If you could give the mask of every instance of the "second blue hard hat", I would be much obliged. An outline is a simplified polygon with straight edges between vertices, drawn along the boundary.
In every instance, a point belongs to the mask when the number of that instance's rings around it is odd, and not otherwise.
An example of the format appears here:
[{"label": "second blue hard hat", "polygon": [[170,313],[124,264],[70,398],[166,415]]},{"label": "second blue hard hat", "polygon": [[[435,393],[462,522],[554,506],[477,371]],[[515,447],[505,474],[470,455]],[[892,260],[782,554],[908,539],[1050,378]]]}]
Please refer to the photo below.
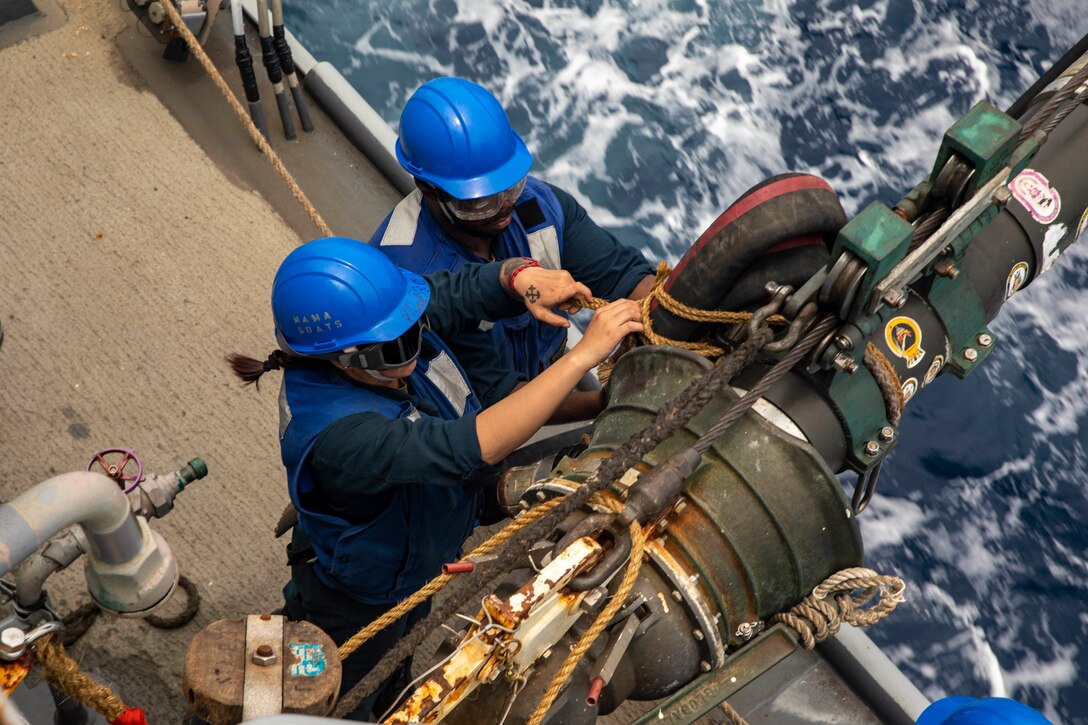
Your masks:
[{"label": "second blue hard hat", "polygon": [[1050,721],[1037,711],[1008,698],[995,697],[982,699],[962,696],[953,696],[936,701],[925,710],[919,718],[916,725],[1050,725]]},{"label": "second blue hard hat", "polygon": [[513,129],[499,101],[483,87],[461,78],[438,78],[423,84],[408,100],[401,114],[400,134],[395,147],[397,159],[408,173],[439,188],[457,199],[474,199],[498,193],[513,186],[526,176],[532,164],[532,156],[522,139]]},{"label": "second blue hard hat", "polygon": [[271,300],[278,341],[287,351],[304,356],[334,359],[345,349],[395,340],[410,328],[425,312],[430,296],[429,284],[422,277],[397,267],[386,255],[365,243],[349,238],[330,237],[312,241],[297,248],[281,263],[274,279]]}]

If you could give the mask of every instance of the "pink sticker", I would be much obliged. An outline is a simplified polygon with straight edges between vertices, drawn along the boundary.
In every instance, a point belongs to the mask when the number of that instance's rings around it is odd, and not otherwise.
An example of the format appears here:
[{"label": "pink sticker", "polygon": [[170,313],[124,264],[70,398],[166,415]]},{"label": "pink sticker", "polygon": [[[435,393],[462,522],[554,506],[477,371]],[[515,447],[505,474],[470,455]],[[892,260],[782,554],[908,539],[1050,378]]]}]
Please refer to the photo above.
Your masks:
[{"label": "pink sticker", "polygon": [[1031,214],[1033,219],[1041,224],[1049,224],[1057,218],[1061,209],[1061,199],[1058,190],[1051,187],[1048,179],[1040,173],[1031,169],[1025,169],[1007,185],[1013,197]]}]

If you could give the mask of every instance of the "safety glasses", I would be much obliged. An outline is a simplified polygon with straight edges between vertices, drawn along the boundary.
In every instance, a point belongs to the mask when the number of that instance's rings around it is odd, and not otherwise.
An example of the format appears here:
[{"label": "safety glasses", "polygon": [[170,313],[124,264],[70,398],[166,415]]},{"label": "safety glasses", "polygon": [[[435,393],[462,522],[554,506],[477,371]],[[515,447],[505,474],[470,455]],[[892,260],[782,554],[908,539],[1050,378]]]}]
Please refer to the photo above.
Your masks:
[{"label": "safety glasses", "polygon": [[450,215],[464,221],[478,221],[490,218],[498,215],[506,204],[511,204],[519,198],[527,180],[524,178],[513,186],[503,191],[488,196],[464,200],[447,196],[442,202]]},{"label": "safety glasses", "polygon": [[417,359],[421,350],[423,333],[431,328],[425,314],[404,333],[395,340],[358,347],[347,348],[338,357],[339,362],[347,367],[378,371],[401,367],[406,365]]}]

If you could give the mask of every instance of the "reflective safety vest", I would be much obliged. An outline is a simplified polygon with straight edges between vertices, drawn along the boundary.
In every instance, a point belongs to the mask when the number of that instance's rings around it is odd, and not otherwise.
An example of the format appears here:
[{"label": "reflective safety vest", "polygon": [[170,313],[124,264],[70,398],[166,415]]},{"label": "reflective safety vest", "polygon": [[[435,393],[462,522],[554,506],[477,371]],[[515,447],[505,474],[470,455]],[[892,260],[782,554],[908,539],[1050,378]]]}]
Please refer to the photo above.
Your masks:
[{"label": "reflective safety vest", "polygon": [[[387,508],[367,523],[356,525],[313,506],[318,487],[307,459],[319,434],[335,421],[358,413],[375,412],[390,420],[405,418],[415,420],[425,415],[407,400],[394,400],[362,385],[351,383],[329,365],[327,370],[310,366],[286,368],[279,396],[281,457],[287,470],[289,497],[298,511],[300,526],[316,552],[316,574],[326,585],[339,589],[366,604],[384,604],[402,600],[440,572],[442,563],[456,560],[475,523],[482,494],[470,494],[460,487],[419,483],[395,486],[390,504],[384,496],[373,496]],[[437,407],[441,419],[454,420],[481,407],[460,365],[439,338],[428,332],[424,336],[437,353],[422,360],[407,381],[412,393]]]},{"label": "reflective safety vest", "polygon": [[[451,238],[440,227],[422,202],[421,192],[417,189],[403,199],[378,228],[370,241],[402,268],[424,275],[443,269],[456,270],[466,263],[485,262]],[[546,184],[530,176],[517,203],[511,223],[494,244],[493,250],[497,260],[519,257],[531,257],[548,269],[561,269],[564,218],[558,199]],[[495,322],[485,321],[480,327],[489,331],[492,341],[506,365],[532,379],[564,351],[567,329],[544,324],[526,312],[518,316]]]}]

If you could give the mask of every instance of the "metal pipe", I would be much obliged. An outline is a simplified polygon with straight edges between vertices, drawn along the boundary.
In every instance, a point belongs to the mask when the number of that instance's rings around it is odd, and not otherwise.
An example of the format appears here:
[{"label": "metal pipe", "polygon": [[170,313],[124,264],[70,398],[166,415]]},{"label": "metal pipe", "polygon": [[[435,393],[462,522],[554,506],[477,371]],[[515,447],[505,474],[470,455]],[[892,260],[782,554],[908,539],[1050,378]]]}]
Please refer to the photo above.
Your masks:
[{"label": "metal pipe", "polygon": [[41,601],[45,580],[51,575],[68,567],[85,552],[74,533],[68,532],[62,536],[52,539],[43,551],[35,557],[20,571],[16,581],[15,601],[18,606],[27,609],[34,607]]},{"label": "metal pipe", "polygon": [[[0,576],[4,576],[36,551],[41,544],[69,526],[79,525],[86,539],[87,563],[85,573],[89,592],[101,608],[123,615],[145,615],[166,601],[177,583],[177,566],[169,547],[161,536],[151,531],[146,521],[132,514],[129,500],[113,480],[100,473],[72,471],[40,483],[0,508]],[[35,572],[35,578],[47,572],[42,569]]]},{"label": "metal pipe", "polygon": [[121,563],[116,558],[127,552],[138,552],[142,544],[142,534],[131,512],[128,499],[114,481],[101,473],[87,472],[73,472],[60,475],[42,482],[0,507],[0,576],[5,575],[32,554],[46,541],[68,526],[79,524],[87,534],[88,543],[96,556],[110,563]]}]

